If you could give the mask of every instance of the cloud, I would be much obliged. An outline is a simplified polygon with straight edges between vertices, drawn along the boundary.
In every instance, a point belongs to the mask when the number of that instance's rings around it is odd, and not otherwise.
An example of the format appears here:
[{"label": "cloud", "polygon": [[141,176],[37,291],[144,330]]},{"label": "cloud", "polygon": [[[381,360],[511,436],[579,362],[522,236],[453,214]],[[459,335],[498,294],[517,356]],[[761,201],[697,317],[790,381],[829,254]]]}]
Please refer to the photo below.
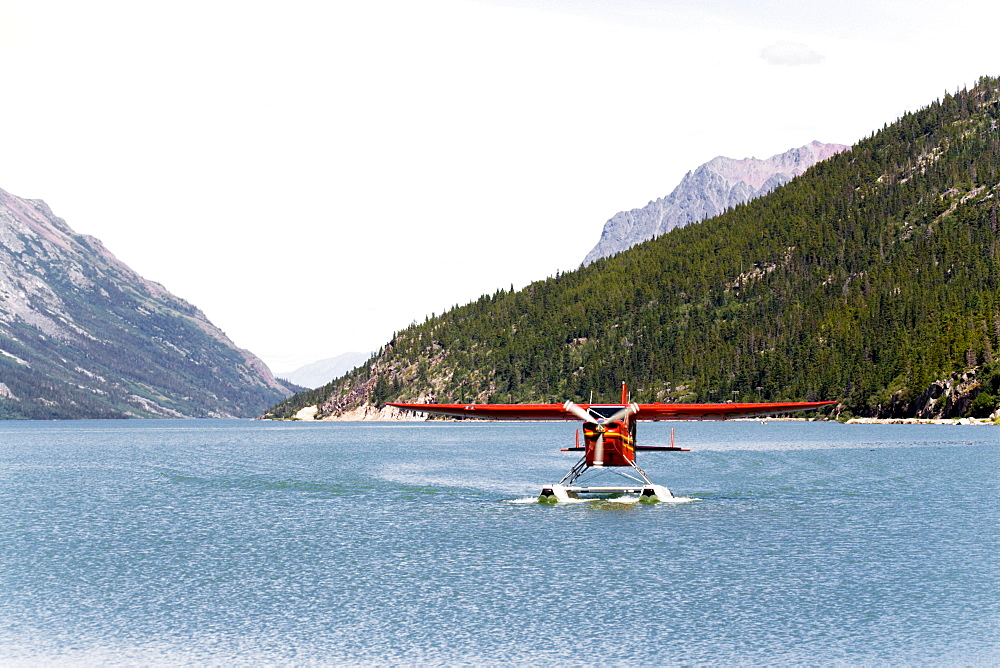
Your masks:
[{"label": "cloud", "polygon": [[826,57],[804,44],[785,41],[779,41],[763,49],[759,56],[771,65],[780,65],[791,66],[819,64]]}]

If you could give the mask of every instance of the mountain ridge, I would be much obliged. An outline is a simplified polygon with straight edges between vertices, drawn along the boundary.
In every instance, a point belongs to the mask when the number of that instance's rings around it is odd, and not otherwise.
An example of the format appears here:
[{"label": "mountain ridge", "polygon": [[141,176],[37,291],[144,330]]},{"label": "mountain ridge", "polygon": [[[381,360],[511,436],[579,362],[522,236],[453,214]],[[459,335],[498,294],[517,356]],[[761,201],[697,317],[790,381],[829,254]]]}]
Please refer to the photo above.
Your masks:
[{"label": "mountain ridge", "polygon": [[275,378],[262,361],[247,350],[238,347],[195,306],[171,294],[165,287],[138,274],[115,256],[96,237],[76,234],[43,200],[20,198],[0,189],[0,385],[0,418],[134,417],[250,417],[269,404],[293,391]]},{"label": "mountain ridge", "polygon": [[718,156],[687,173],[669,195],[650,201],[646,206],[618,213],[606,222],[599,241],[583,260],[584,267],[600,258],[610,256],[684,225],[716,216],[733,207],[769,193],[802,173],[811,166],[849,148],[841,144],[825,144],[814,140],[805,146],[794,148],[766,159],[749,158],[739,159]]},{"label": "mountain ridge", "polygon": [[315,361],[288,372],[281,372],[274,374],[278,378],[283,379],[307,388],[313,388],[321,386],[340,376],[361,364],[370,357],[372,353],[352,352],[339,354],[334,357]]}]

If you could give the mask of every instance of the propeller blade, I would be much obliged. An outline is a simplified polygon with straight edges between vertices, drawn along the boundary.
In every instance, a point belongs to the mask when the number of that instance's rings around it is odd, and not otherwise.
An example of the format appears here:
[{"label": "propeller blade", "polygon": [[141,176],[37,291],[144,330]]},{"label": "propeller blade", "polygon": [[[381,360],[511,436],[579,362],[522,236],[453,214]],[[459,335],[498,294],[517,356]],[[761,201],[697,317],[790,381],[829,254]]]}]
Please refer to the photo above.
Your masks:
[{"label": "propeller blade", "polygon": [[566,411],[576,416],[585,422],[594,422],[595,418],[586,410],[570,401],[566,401],[563,407]]},{"label": "propeller blade", "polygon": [[600,433],[595,444],[593,464],[594,467],[603,467],[604,441],[604,437],[603,433]]},{"label": "propeller blade", "polygon": [[638,404],[632,403],[618,411],[609,418],[608,417],[607,422],[613,422],[623,420],[638,412],[640,410]]}]

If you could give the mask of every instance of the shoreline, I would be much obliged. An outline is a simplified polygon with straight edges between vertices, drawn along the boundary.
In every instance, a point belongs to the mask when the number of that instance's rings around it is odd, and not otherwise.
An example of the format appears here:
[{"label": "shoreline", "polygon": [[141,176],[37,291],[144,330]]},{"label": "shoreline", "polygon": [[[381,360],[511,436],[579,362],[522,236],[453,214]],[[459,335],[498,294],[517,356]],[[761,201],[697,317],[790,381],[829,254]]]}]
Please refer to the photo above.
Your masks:
[{"label": "shoreline", "polygon": [[960,418],[948,419],[926,418],[893,418],[889,419],[877,418],[851,418],[844,423],[847,424],[923,424],[958,425],[996,426],[997,422],[989,418]]}]

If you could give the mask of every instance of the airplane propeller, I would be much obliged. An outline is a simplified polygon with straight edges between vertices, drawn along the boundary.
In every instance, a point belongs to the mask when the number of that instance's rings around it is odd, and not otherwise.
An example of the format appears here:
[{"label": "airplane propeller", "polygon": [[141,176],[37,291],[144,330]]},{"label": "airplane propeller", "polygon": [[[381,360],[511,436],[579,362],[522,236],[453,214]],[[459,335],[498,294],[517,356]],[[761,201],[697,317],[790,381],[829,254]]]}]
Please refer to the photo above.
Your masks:
[{"label": "airplane propeller", "polygon": [[568,400],[563,406],[564,409],[573,414],[585,422],[591,422],[595,421],[595,417],[591,415],[588,411],[584,409],[580,406]]},{"label": "airplane propeller", "polygon": [[607,418],[596,416],[577,404],[567,400],[563,406],[566,410],[586,422],[596,422],[598,434],[595,444],[593,464],[594,467],[603,467],[604,441],[604,424],[624,420],[641,410],[636,402],[624,407]]}]

